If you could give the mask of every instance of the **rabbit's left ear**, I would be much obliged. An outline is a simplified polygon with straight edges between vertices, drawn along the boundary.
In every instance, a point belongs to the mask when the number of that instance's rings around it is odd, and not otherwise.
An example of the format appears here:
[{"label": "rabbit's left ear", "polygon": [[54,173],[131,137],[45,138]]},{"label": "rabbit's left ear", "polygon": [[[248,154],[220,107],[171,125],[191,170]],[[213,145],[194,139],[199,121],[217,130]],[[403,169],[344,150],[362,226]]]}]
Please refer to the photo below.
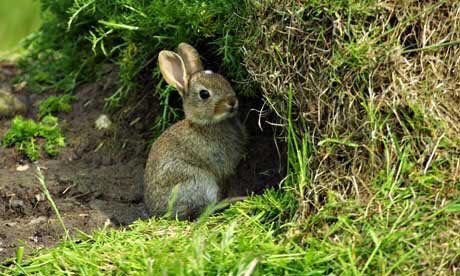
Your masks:
[{"label": "rabbit's left ear", "polygon": [[178,47],[178,54],[180,55],[184,62],[186,69],[187,73],[189,76],[197,72],[202,71],[203,71],[203,66],[197,50],[190,45],[186,43],[180,43]]},{"label": "rabbit's left ear", "polygon": [[160,70],[163,76],[167,83],[175,87],[178,91],[182,97],[183,97],[186,92],[187,82],[187,74],[185,66],[183,61],[181,57],[177,54],[173,52],[164,50],[159,53],[159,58],[158,56]]}]

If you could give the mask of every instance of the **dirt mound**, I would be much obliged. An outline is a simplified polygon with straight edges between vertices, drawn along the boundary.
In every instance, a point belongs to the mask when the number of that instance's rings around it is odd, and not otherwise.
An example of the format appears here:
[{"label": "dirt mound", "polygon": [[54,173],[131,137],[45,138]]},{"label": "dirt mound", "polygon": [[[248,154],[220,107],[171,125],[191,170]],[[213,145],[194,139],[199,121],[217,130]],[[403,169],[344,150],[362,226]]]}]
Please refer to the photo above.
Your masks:
[{"label": "dirt mound", "polygon": [[[11,258],[19,245],[26,245],[26,253],[35,248],[40,248],[52,245],[63,236],[63,231],[50,205],[45,198],[40,188],[36,168],[40,167],[45,177],[47,187],[56,203],[67,228],[74,234],[77,229],[87,232],[103,227],[126,225],[139,218],[146,218],[142,200],[142,186],[144,166],[152,136],[150,129],[158,112],[158,102],[152,93],[145,93],[134,101],[135,105],[128,105],[116,113],[109,116],[116,126],[110,130],[99,131],[95,127],[95,122],[103,112],[105,99],[113,94],[114,85],[118,77],[118,70],[114,67],[110,67],[102,81],[81,86],[75,93],[78,99],[70,113],[59,115],[61,126],[66,137],[67,145],[55,159],[45,158],[32,164],[13,148],[0,147],[0,259]],[[242,115],[246,117],[251,139],[248,156],[241,164],[228,192],[230,196],[242,195],[261,192],[266,186],[276,186],[281,176],[280,154],[273,141],[273,133],[267,129],[263,133],[259,127],[259,116],[257,112],[249,110],[259,103],[247,102]],[[44,94],[32,94],[23,89],[14,93],[30,104],[27,117],[36,118],[38,102],[50,95]],[[0,120],[0,137],[4,136],[10,125],[10,120]],[[3,87],[14,90],[9,83],[13,76],[3,76]]]}]

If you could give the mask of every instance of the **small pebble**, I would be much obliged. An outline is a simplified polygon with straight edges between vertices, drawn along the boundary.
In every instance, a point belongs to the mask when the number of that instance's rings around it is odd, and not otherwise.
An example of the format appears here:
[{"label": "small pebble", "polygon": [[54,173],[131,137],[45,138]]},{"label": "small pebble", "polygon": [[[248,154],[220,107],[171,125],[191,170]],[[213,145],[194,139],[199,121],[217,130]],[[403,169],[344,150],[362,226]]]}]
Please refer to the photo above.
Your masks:
[{"label": "small pebble", "polygon": [[20,91],[24,89],[27,85],[27,82],[25,81],[23,81],[14,85],[14,90],[16,91]]},{"label": "small pebble", "polygon": [[47,221],[47,217],[43,216],[39,216],[39,217],[32,219],[29,223],[30,225],[39,224],[43,223]]},{"label": "small pebble", "polygon": [[33,236],[29,237],[29,240],[34,242],[37,243],[38,243],[38,237],[36,236]]},{"label": "small pebble", "polygon": [[15,200],[11,200],[10,203],[10,207],[13,208],[24,208],[25,206],[24,202],[22,201],[24,200],[20,200],[14,199]]},{"label": "small pebble", "polygon": [[98,117],[99,118],[95,121],[95,125],[97,129],[102,130],[109,129],[111,127],[112,123],[108,116],[104,114],[103,114]]},{"label": "small pebble", "polygon": [[17,166],[16,170],[22,172],[28,170],[30,168],[28,164],[23,164],[25,165],[21,165]]}]

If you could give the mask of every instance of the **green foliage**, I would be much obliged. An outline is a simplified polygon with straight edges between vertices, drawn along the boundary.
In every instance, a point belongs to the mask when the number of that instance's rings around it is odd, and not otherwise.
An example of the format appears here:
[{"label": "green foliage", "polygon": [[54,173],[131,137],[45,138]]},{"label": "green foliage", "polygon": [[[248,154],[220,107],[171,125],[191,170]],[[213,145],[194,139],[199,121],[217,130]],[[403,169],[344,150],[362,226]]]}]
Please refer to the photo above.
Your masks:
[{"label": "green foliage", "polygon": [[94,79],[103,63],[117,63],[120,67],[120,77],[119,88],[115,94],[108,99],[108,107],[119,107],[126,95],[143,83],[138,81],[142,75],[151,74],[152,68],[156,67],[155,59],[159,51],[164,48],[173,49],[183,40],[200,47],[205,56],[215,60],[209,60],[214,64],[220,64],[222,55],[228,72],[235,72],[236,76],[241,74],[240,54],[236,55],[239,50],[232,38],[238,26],[235,12],[243,13],[243,0],[236,1],[220,0],[206,1],[202,0],[158,1],[120,0],[113,1],[73,0],[59,1],[43,0],[42,5],[44,22],[41,30],[27,41],[29,53],[21,62],[21,67],[25,69],[26,74],[25,79],[34,90],[39,91],[50,89],[70,91],[80,82]]},{"label": "green foliage", "polygon": [[[177,222],[155,219],[137,222],[124,231],[108,230],[94,233],[90,235],[82,235],[78,247],[72,242],[63,242],[56,251],[44,252],[42,256],[30,263],[23,263],[23,268],[27,273],[54,274],[57,268],[61,273],[72,272],[78,274],[147,274],[152,275],[165,274],[169,275],[226,274],[242,275],[246,271],[266,272],[278,275],[284,271],[299,273],[303,271],[313,271],[316,266],[323,267],[328,265],[318,258],[309,270],[304,270],[304,249],[287,240],[279,241],[279,234],[274,230],[279,226],[274,223],[270,226],[263,211],[267,206],[286,203],[286,197],[281,193],[269,192],[263,197],[251,200],[247,203],[240,203],[219,216],[204,218],[199,223]],[[262,214],[253,215],[258,205]],[[321,256],[323,252],[315,252],[308,250],[315,256]],[[53,265],[55,257],[63,261]],[[105,262],[110,260],[110,266]],[[87,262],[88,266],[82,264]]]},{"label": "green foliage", "polygon": [[156,92],[160,100],[161,113],[157,117],[153,126],[152,129],[154,133],[153,137],[159,137],[163,131],[165,131],[171,124],[171,123],[176,121],[180,116],[179,110],[172,107],[169,103],[171,93],[176,93],[172,87],[168,86],[164,89],[161,81],[156,88]]},{"label": "green foliage", "polygon": [[72,102],[76,101],[77,97],[70,95],[66,94],[68,95],[58,96],[51,96],[39,103],[39,117],[43,117],[46,115],[50,115],[55,114],[60,112],[64,112],[69,113],[72,109]]},{"label": "green foliage", "polygon": [[25,119],[20,116],[15,117],[12,121],[11,127],[2,139],[2,144],[7,147],[15,146],[18,150],[26,155],[30,160],[34,161],[39,159],[41,154],[38,141],[40,139],[44,139],[45,141],[43,148],[44,151],[51,156],[56,156],[59,152],[59,148],[65,146],[65,140],[58,125],[58,119],[51,115],[47,115],[38,123],[30,119]]}]

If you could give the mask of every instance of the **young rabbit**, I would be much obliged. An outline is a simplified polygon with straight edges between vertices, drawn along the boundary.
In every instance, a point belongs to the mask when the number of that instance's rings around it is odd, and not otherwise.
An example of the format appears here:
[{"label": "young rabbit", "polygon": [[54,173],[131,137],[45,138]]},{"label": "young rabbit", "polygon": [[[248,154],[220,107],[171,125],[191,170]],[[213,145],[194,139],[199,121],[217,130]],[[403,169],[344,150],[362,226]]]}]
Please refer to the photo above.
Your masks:
[{"label": "young rabbit", "polygon": [[229,82],[222,76],[211,71],[204,71],[197,51],[191,46],[182,42],[178,47],[177,53],[164,50],[159,53],[159,62],[160,70],[166,82],[177,89],[182,99],[185,115],[185,119],[176,123],[164,132],[155,142],[152,147],[147,161],[144,179],[144,196],[146,205],[151,215],[175,217],[181,219],[196,218],[208,205],[218,202],[222,197],[221,193],[226,178],[232,175],[245,151],[246,132],[237,115],[238,105],[238,100]]}]

